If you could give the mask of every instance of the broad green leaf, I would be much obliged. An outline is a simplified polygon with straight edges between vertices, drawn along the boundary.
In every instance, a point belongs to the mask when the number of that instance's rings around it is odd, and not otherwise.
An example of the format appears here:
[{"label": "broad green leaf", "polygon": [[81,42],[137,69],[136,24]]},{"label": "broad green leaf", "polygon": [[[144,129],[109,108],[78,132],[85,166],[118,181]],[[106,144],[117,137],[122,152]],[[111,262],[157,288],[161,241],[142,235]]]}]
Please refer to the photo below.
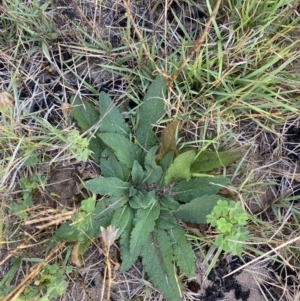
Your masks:
[{"label": "broad green leaf", "polygon": [[169,167],[172,163],[174,158],[174,151],[170,152],[166,155],[164,157],[159,163],[159,166],[161,166],[163,173],[158,183],[159,186],[164,186],[164,182],[165,176]]},{"label": "broad green leaf", "polygon": [[117,196],[121,196],[127,194],[129,189],[130,184],[119,179],[114,177],[110,177],[106,178],[97,178],[86,181],[85,184],[86,189],[87,189],[93,193],[99,194],[102,195]]},{"label": "broad green leaf", "polygon": [[177,226],[177,221],[173,214],[168,210],[162,209],[164,210],[161,210],[159,217],[156,222],[156,226],[154,227],[158,228],[168,230],[166,229],[171,229]]},{"label": "broad green leaf", "polygon": [[77,123],[82,130],[82,131],[86,131],[87,130],[95,124],[95,123],[99,121],[100,117],[100,116],[99,112],[95,109],[95,106],[89,102],[83,100],[78,96],[71,96],[71,100],[70,101],[73,107],[73,115]]},{"label": "broad green leaf", "polygon": [[[100,120],[100,114],[96,110],[94,105],[86,101],[82,100],[77,96],[72,96],[70,101],[73,106],[73,116],[81,130],[84,132],[91,128],[95,124]],[[99,163],[100,161],[101,152],[103,151],[103,145],[101,141],[98,137],[94,137],[89,140],[89,149],[93,152],[92,156],[96,163]]]},{"label": "broad green leaf", "polygon": [[162,77],[158,76],[152,83],[144,97],[143,102],[140,106],[138,112],[139,121],[137,126],[136,133],[136,137],[141,146],[147,150],[148,150],[156,144],[156,140],[152,127],[163,117],[165,113],[164,104],[164,98],[166,94],[166,81]]},{"label": "broad green leaf", "polygon": [[171,210],[171,211],[176,210],[179,208],[180,204],[171,197],[167,195],[163,195],[165,196],[161,197],[161,205],[165,208]]},{"label": "broad green leaf", "polygon": [[126,206],[120,208],[115,211],[112,217],[111,224],[113,226],[118,229],[117,236],[116,238],[119,238],[123,232],[129,222],[133,217],[133,210],[127,205],[128,206],[124,205]]},{"label": "broad green leaf", "polygon": [[120,272],[123,273],[129,269],[135,261],[138,258],[133,258],[130,253],[130,237],[133,227],[133,221],[131,218],[128,223],[126,227],[121,235],[120,240],[120,253],[122,262],[121,265]]},{"label": "broad green leaf", "polygon": [[100,162],[101,154],[105,147],[102,142],[98,137],[94,137],[96,138],[91,138],[89,141],[89,150],[93,151],[92,152],[91,156],[95,162],[95,163],[99,164]]},{"label": "broad green leaf", "polygon": [[159,216],[160,211],[160,207],[158,201],[150,207],[146,209],[138,209],[135,216],[134,221],[134,227],[131,234],[130,243],[130,253],[135,262],[135,260],[140,254],[142,248],[145,244],[150,234],[154,230],[155,222]]},{"label": "broad green leaf", "polygon": [[173,213],[176,217],[186,222],[193,223],[206,223],[206,216],[210,214],[212,212],[213,208],[217,203],[217,202],[220,198],[220,196],[216,195],[203,195],[205,196],[198,197],[192,200],[188,203],[182,205],[175,211]]},{"label": "broad green leaf", "polygon": [[195,151],[191,150],[183,153],[179,155],[169,167],[166,174],[165,179],[165,186],[167,186],[174,182],[178,181],[183,179],[188,180],[191,178],[191,174],[190,167],[195,157]]},{"label": "broad green leaf", "polygon": [[158,148],[157,146],[153,146],[148,152],[145,157],[145,163],[144,163],[146,171],[145,172],[145,177],[142,183],[149,184],[147,185],[155,183],[161,178],[162,174],[162,170],[161,166],[157,165],[155,158],[155,155]]},{"label": "broad green leaf", "polygon": [[153,168],[157,166],[156,159],[156,153],[158,149],[158,146],[153,146],[147,153],[145,157],[145,161],[144,163],[146,169],[146,167]]},{"label": "broad green leaf", "polygon": [[124,164],[129,168],[132,168],[134,160],[138,161],[141,165],[142,163],[142,155],[141,150],[137,145],[133,143],[127,138],[119,134],[115,133],[116,134],[104,133],[97,134],[102,140],[113,152],[118,159],[118,160]]},{"label": "broad green leaf", "polygon": [[129,125],[125,122],[125,121],[122,115],[119,110],[108,95],[106,93],[102,92],[101,92],[99,96],[99,104],[101,116],[102,121],[101,122],[98,132],[105,133],[118,133],[127,137],[130,131]]},{"label": "broad green leaf", "polygon": [[129,197],[134,197],[132,196],[136,195],[138,190],[133,186],[130,186],[129,189]]},{"label": "broad green leaf", "polygon": [[145,209],[147,208],[156,201],[155,195],[155,191],[150,191],[150,192],[142,190],[138,190],[136,194],[136,195],[130,198],[129,202],[130,206],[134,209]]},{"label": "broad green leaf", "polygon": [[124,206],[128,200],[126,197],[118,197],[112,196],[114,197],[109,197],[104,199],[98,202],[92,215],[92,224],[91,226],[93,230],[93,235],[90,237],[95,237],[99,235],[100,231],[100,226],[104,228],[107,228],[111,223],[112,218],[115,211]]},{"label": "broad green leaf", "polygon": [[167,231],[171,239],[176,264],[184,274],[188,277],[193,277],[195,273],[195,255],[193,250],[190,244],[187,240],[185,236],[185,233],[181,226],[177,226]]},{"label": "broad green leaf", "polygon": [[118,161],[116,157],[111,150],[110,150],[106,148],[102,153],[101,156],[100,162],[101,172],[104,177],[115,177],[120,179],[124,181],[127,181],[129,176],[130,171],[125,165]]},{"label": "broad green leaf", "polygon": [[147,169],[147,172],[146,170],[145,175],[143,183],[147,185],[150,185],[155,183],[159,183],[160,180],[162,176],[162,170],[160,166],[156,166],[158,167],[151,169]]},{"label": "broad green leaf", "polygon": [[200,154],[196,156],[196,158],[191,167],[191,172],[195,173],[197,172],[212,171],[213,169],[228,166],[242,157],[242,153],[239,151],[225,151],[221,152],[205,151],[200,151]]},{"label": "broad green leaf", "polygon": [[133,183],[136,184],[141,182],[144,176],[144,172],[143,169],[139,163],[135,160],[134,161],[131,174]]},{"label": "broad green leaf", "polygon": [[56,232],[54,236],[54,240],[63,240],[71,242],[76,241],[81,241],[85,239],[85,237],[76,227],[70,226],[71,222],[65,222],[67,223],[63,223]]},{"label": "broad green leaf", "polygon": [[[215,178],[207,177],[202,177],[200,178],[193,178],[188,181],[184,180],[180,182],[172,188],[172,194],[175,199],[182,202],[189,202],[194,199],[201,196],[206,195],[213,195],[218,193],[222,186],[226,186],[229,182],[229,179],[222,177],[213,177]],[[220,195],[219,198],[220,200]]]},{"label": "broad green leaf", "polygon": [[172,120],[174,121],[170,122],[162,132],[161,137],[161,144],[159,153],[157,156],[157,161],[160,161],[165,155],[171,151],[173,151],[176,157],[178,154],[175,138],[176,132],[180,129],[182,125],[182,121],[178,120]]},{"label": "broad green leaf", "polygon": [[167,300],[172,301],[182,301],[183,299],[180,280],[176,273],[176,267],[174,266],[172,253],[173,251],[172,244],[168,235],[165,230],[159,229],[155,229],[155,231],[151,233],[150,238],[150,242],[144,245],[142,251],[142,261],[145,271],[150,278],[154,284],[160,291]]}]

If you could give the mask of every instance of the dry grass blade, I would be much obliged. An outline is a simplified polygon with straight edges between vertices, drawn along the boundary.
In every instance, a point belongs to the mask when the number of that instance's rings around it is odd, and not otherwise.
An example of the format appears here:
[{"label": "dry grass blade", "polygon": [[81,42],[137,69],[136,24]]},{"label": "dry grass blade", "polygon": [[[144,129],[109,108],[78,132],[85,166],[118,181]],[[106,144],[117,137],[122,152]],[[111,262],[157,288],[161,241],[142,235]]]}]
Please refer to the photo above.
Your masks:
[{"label": "dry grass blade", "polygon": [[74,264],[79,268],[81,267],[82,263],[80,261],[79,256],[79,252],[80,242],[78,241],[74,243],[71,254],[71,259],[70,259],[73,264]]},{"label": "dry grass blade", "polygon": [[[72,0],[72,2],[74,6],[78,12],[79,14],[89,26],[92,30],[97,36],[98,39],[103,43],[104,43],[102,38],[98,31],[95,27],[87,18],[78,4],[76,0]],[[97,10],[97,6],[96,5],[95,10]],[[95,12],[96,14],[96,11]]]},{"label": "dry grass blade", "polygon": [[[30,225],[34,226],[38,229],[40,230],[48,228],[51,226],[60,224],[61,223],[71,219],[77,211],[77,209],[73,209],[75,210],[59,213],[61,214],[50,215],[34,219],[26,220],[24,221],[24,225]],[[51,208],[50,210],[51,214],[53,210]],[[46,214],[49,212],[44,212],[42,213]]]},{"label": "dry grass blade", "polygon": [[220,5],[221,1],[222,0],[218,0],[214,7],[214,8],[210,17],[206,24],[204,29],[201,35],[194,43],[193,48],[191,52],[184,62],[182,64],[177,70],[175,74],[172,76],[168,84],[172,87],[173,83],[184,68],[194,56],[196,53],[200,48],[202,46],[207,34],[210,27],[216,15]]},{"label": "dry grass blade", "polygon": [[130,21],[138,38],[142,45],[144,51],[147,57],[153,64],[154,65],[157,72],[166,79],[170,78],[169,77],[169,75],[168,75],[160,69],[158,67],[153,58],[147,49],[147,48],[145,45],[144,39],[141,33],[136,24],[131,12],[130,5],[130,1],[124,0],[123,0],[124,6],[126,9],[126,11],[130,19]]},{"label": "dry grass blade", "polygon": [[279,247],[274,248],[262,255],[254,259],[247,263],[246,263],[233,271],[227,274],[224,278],[229,276],[237,272],[254,263],[275,252],[279,250],[284,248],[285,247],[294,243],[300,241],[300,237],[297,237],[293,239],[278,246]]}]

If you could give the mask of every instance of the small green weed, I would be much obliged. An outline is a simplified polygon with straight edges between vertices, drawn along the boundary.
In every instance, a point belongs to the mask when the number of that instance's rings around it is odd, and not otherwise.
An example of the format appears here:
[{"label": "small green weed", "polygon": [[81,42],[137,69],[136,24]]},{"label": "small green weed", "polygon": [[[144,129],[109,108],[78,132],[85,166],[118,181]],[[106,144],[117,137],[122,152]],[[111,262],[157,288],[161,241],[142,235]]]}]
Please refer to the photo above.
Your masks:
[{"label": "small green weed", "polygon": [[240,243],[247,241],[249,233],[244,226],[246,225],[249,216],[243,209],[240,203],[232,201],[228,202],[227,200],[218,200],[211,213],[212,214],[207,215],[207,223],[209,223],[218,230],[221,234],[217,235],[215,240],[215,244],[221,249],[227,253],[230,252],[234,255],[241,255],[243,250]]},{"label": "small green weed", "polygon": [[[65,274],[69,274],[72,270],[72,266],[67,266],[62,269],[56,264],[47,264],[43,269],[35,281],[33,285],[27,286],[23,292],[16,300],[19,301],[33,300],[46,301],[52,300],[57,297],[61,295],[66,291],[68,285]],[[16,270],[21,262],[20,259],[15,259],[15,263],[12,268],[9,272],[10,277],[4,279],[3,284],[1,280],[0,301],[7,294],[14,289],[14,286],[9,284],[12,276],[16,273]]]},{"label": "small green weed", "polygon": [[229,183],[228,178],[199,173],[203,171],[208,171],[231,163],[239,158],[240,154],[236,151],[216,154],[212,152],[190,149],[179,151],[175,141],[175,137],[181,122],[174,120],[163,130],[159,148],[157,138],[152,128],[165,114],[163,97],[166,91],[166,82],[159,76],[150,86],[138,111],[138,123],[131,129],[111,99],[104,93],[100,93],[99,106],[98,111],[91,103],[83,102],[77,97],[73,99],[74,110],[73,114],[82,131],[93,129],[93,135],[90,141],[89,148],[96,163],[100,165],[102,177],[86,181],[85,186],[88,191],[104,197],[97,203],[93,197],[82,202],[81,210],[75,217],[73,222],[63,224],[56,234],[56,238],[71,241],[79,241],[82,247],[80,254],[93,238],[100,234],[100,227],[106,228],[110,225],[119,230],[116,238],[120,238],[120,247],[122,263],[121,272],[128,270],[137,259],[141,256],[145,271],[157,287],[168,300],[177,301],[182,300],[182,290],[179,277],[174,271],[175,264],[187,277],[193,277],[195,269],[195,256],[190,244],[186,239],[184,230],[177,224],[177,219],[193,223],[206,223],[206,217],[220,198],[217,194],[221,187]]},{"label": "small green weed", "polygon": [[29,207],[33,205],[32,198],[33,193],[39,184],[41,185],[45,185],[46,181],[46,177],[42,176],[42,177],[37,174],[33,175],[31,179],[27,179],[23,177],[20,180],[21,189],[23,190],[22,197],[17,200],[16,202],[12,202],[9,206],[10,207],[9,212],[11,214],[16,214],[22,219],[26,218],[28,215],[26,211]]},{"label": "small green weed", "polygon": [[[68,284],[63,273],[58,266],[59,265],[54,264],[52,265],[46,265],[45,267],[40,274],[40,277],[36,280],[34,284],[39,288],[39,291],[43,286],[44,287],[45,293],[43,293],[43,297],[39,300],[42,301],[47,301],[57,297],[65,292],[68,285]],[[71,266],[64,268],[64,273],[69,273],[73,270]],[[24,294],[26,294],[26,290],[25,289]]]},{"label": "small green weed", "polygon": [[64,273],[71,273],[72,267],[70,266],[64,269],[64,272],[55,264],[51,265],[46,265],[40,274],[40,276],[35,280],[34,285],[26,287],[23,293],[25,300],[32,300],[37,297],[42,296],[38,301],[47,301],[57,297],[61,295],[65,292],[68,285],[67,280],[66,282]]},{"label": "small green weed", "polygon": [[91,153],[91,152],[88,148],[89,143],[87,138],[84,138],[80,136],[78,131],[75,130],[71,131],[71,132],[67,138],[67,141],[71,143],[69,150],[75,157],[78,161],[81,161],[86,162]]}]

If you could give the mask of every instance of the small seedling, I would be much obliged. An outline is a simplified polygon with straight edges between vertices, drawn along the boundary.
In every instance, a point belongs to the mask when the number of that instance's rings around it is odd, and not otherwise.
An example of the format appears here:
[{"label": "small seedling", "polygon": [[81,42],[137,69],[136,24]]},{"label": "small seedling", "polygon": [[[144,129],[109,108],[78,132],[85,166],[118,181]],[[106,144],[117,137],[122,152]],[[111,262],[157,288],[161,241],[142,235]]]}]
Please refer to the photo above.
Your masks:
[{"label": "small seedling", "polygon": [[234,255],[241,255],[243,249],[241,244],[247,241],[249,233],[244,226],[245,226],[249,218],[249,216],[243,209],[240,203],[238,202],[223,200],[218,200],[211,213],[212,214],[207,215],[207,223],[209,223],[221,233],[215,238],[215,244],[226,253],[230,252]]},{"label": "small seedling", "polygon": [[79,131],[75,130],[68,134],[67,141],[72,144],[70,144],[69,150],[75,157],[78,161],[81,161],[86,162],[88,158],[91,154],[91,151],[88,149],[89,143],[87,138],[84,138],[80,136]]},{"label": "small seedling", "polygon": [[22,191],[23,189],[23,194],[21,198],[19,198],[16,202],[12,202],[9,207],[9,213],[12,214],[17,214],[20,218],[25,219],[28,215],[26,211],[33,203],[32,201],[32,197],[34,190],[38,187],[36,186],[40,185],[44,186],[46,181],[46,177],[40,177],[37,175],[33,175],[31,179],[24,178],[24,177],[20,178],[20,184]]},{"label": "small seedling", "polygon": [[[27,285],[23,292],[16,298],[13,300],[22,301],[30,300],[45,301],[49,301],[54,299],[58,297],[63,294],[66,290],[68,285],[65,274],[68,274],[72,272],[72,266],[65,266],[62,268],[55,264],[51,265],[47,264],[40,273],[33,284]],[[6,276],[4,277],[0,283],[1,290],[0,291],[0,300],[4,299],[4,296],[8,294],[15,289],[15,286],[11,284],[12,280],[18,269],[22,259],[15,258],[13,266]]]},{"label": "small seedling", "polygon": [[[66,290],[68,283],[65,278],[63,271],[55,264],[52,265],[46,265],[34,283],[34,286],[27,287],[27,291],[25,288],[24,294],[29,296],[37,292],[34,297],[36,297],[41,294],[42,289],[42,297],[38,301],[46,301],[51,300],[63,294]],[[72,267],[66,267],[65,272],[68,273],[72,271]]]}]

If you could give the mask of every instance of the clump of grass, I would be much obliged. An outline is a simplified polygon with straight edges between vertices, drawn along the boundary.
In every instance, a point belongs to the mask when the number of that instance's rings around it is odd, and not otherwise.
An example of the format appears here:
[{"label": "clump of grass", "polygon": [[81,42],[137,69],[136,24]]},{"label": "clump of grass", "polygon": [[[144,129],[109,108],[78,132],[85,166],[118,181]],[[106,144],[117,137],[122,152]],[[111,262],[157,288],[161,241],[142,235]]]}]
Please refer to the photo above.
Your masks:
[{"label": "clump of grass", "polygon": [[[205,104],[205,114],[214,116],[220,122],[225,120],[232,121],[250,119],[265,127],[280,122],[284,122],[285,118],[295,116],[299,109],[296,101],[298,88],[293,80],[287,82],[287,73],[293,65],[299,64],[299,54],[297,50],[298,41],[291,41],[289,37],[295,29],[295,23],[289,18],[285,17],[290,11],[288,4],[284,9],[285,1],[280,1],[270,5],[263,1],[251,1],[246,3],[229,1],[219,10],[220,17],[215,20],[205,43],[197,54],[194,61],[186,67],[186,91],[191,91],[197,97],[192,97],[190,102],[195,111],[204,114],[203,110],[198,103]],[[294,75],[290,74],[292,80]]]}]

